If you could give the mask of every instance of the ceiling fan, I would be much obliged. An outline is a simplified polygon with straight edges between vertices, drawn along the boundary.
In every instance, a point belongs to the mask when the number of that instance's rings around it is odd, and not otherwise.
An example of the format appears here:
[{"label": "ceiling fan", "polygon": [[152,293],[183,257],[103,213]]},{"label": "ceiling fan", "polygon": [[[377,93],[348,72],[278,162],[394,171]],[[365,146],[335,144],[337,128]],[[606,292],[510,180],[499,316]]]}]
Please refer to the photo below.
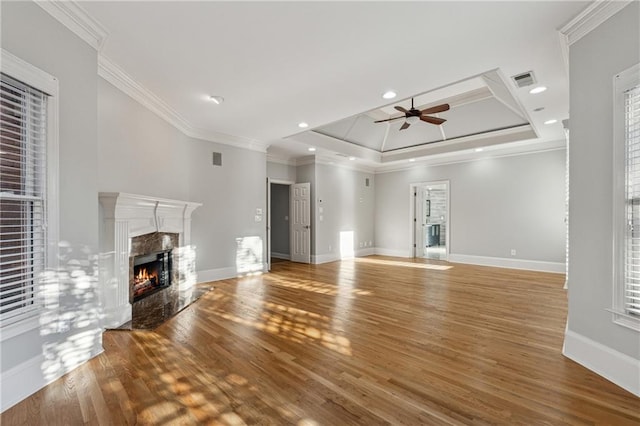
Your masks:
[{"label": "ceiling fan", "polygon": [[432,114],[446,111],[450,109],[449,104],[443,104],[421,110],[416,109],[414,106],[414,100],[412,97],[411,102],[411,108],[408,110],[400,106],[394,106],[395,109],[405,114],[403,118],[402,116],[381,120],[374,121],[375,123],[386,122],[395,120],[405,118],[405,121],[400,128],[400,130],[404,130],[413,124],[420,120],[431,124],[440,125],[447,120],[442,118],[429,116],[428,114]]}]

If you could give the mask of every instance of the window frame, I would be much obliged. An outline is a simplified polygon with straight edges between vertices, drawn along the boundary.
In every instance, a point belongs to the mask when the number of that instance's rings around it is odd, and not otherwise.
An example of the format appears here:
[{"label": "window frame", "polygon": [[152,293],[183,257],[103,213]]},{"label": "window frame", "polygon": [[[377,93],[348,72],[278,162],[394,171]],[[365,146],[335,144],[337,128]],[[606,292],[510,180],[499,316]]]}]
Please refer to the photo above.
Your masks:
[{"label": "window frame", "polygon": [[614,227],[613,262],[613,293],[612,308],[607,310],[612,313],[613,322],[624,327],[640,332],[640,316],[630,314],[625,311],[625,267],[627,224],[626,191],[626,150],[625,91],[640,85],[640,64],[637,64],[615,75],[613,79],[613,137],[613,181],[614,185],[613,198],[613,223]]},{"label": "window frame", "polygon": [[22,316],[17,317],[8,324],[0,324],[0,342],[24,333],[40,326],[40,317],[45,310],[50,311],[58,308],[57,274],[59,262],[58,258],[59,226],[59,106],[59,84],[56,78],[5,50],[0,48],[0,71],[8,76],[43,92],[47,94],[46,160],[47,164],[45,202],[46,228],[45,232],[46,246],[44,269],[48,276],[46,288],[40,285],[36,297],[40,297],[40,303],[37,308]]}]

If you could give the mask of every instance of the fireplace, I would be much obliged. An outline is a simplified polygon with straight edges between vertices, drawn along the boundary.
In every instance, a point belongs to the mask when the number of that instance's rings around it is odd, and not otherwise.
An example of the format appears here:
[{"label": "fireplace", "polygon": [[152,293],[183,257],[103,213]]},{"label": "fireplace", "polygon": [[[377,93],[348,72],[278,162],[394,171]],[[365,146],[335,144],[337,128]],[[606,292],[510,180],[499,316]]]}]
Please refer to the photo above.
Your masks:
[{"label": "fireplace", "polygon": [[[195,249],[191,244],[191,213],[202,204],[192,202],[173,200],[133,194],[100,192],[99,197],[103,219],[100,234],[100,271],[99,278],[102,291],[101,298],[104,309],[104,328],[146,329],[154,328],[190,302],[197,293],[194,289],[196,283],[195,266]],[[162,269],[155,272],[156,279],[150,279],[155,273],[148,268],[141,276],[139,269],[136,276],[140,276],[137,289],[138,297],[134,297],[134,272],[139,263],[155,262],[163,264],[165,275]],[[165,251],[170,252],[158,258],[158,254]],[[144,260],[148,254],[153,257]],[[148,287],[156,287],[145,292]],[[169,284],[163,276],[169,279]]]},{"label": "fireplace", "polygon": [[133,302],[136,302],[157,292],[171,285],[172,281],[172,250],[167,250],[134,257],[133,264],[134,268],[133,272],[132,289]]}]

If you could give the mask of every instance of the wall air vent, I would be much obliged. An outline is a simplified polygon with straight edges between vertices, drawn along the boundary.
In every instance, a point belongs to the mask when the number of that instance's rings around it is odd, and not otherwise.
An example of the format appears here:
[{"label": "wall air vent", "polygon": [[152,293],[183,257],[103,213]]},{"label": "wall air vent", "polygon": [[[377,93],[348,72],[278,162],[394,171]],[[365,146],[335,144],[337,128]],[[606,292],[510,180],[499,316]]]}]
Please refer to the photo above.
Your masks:
[{"label": "wall air vent", "polygon": [[221,166],[222,164],[222,153],[217,152],[213,152],[212,159],[212,164],[215,166]]},{"label": "wall air vent", "polygon": [[512,76],[512,79],[518,88],[521,88],[526,87],[532,85],[536,83],[536,80],[533,71],[528,72]]}]

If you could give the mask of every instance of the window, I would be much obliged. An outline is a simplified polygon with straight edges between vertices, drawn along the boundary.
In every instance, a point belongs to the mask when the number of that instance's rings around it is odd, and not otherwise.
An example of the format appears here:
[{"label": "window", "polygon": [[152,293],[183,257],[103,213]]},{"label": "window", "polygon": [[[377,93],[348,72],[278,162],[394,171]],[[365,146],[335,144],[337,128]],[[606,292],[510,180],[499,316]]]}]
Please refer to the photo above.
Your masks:
[{"label": "window", "polygon": [[615,135],[614,166],[616,188],[616,199],[614,211],[616,226],[616,241],[614,305],[614,321],[625,326],[640,330],[640,67],[636,66],[617,75],[614,82],[615,91],[614,122]]},{"label": "window", "polygon": [[53,193],[57,188],[56,168],[49,166],[57,164],[56,123],[54,96],[57,92],[57,81],[41,71],[29,65],[3,50],[0,72],[0,326],[4,334],[7,326],[19,324],[36,317],[40,312],[44,302],[42,284],[45,272],[53,263],[51,246],[56,244],[56,226],[48,227],[50,219],[57,216],[53,208],[58,207]]}]

